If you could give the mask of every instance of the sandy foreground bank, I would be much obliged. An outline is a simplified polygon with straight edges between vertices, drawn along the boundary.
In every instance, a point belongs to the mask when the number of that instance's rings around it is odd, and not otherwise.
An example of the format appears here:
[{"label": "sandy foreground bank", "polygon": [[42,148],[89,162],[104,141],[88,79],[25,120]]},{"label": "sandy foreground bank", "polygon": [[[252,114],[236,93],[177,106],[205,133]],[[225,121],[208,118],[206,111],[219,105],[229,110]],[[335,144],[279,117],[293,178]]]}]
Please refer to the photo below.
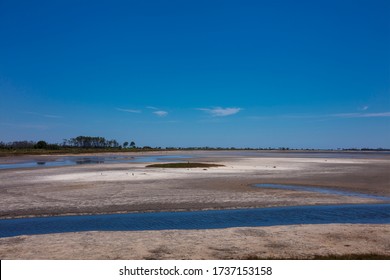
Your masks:
[{"label": "sandy foreground bank", "polygon": [[[187,161],[216,163],[226,165],[218,168],[174,169],[146,168],[144,163],[125,163],[85,165],[47,168],[0,170],[0,218],[10,218],[32,216],[44,216],[157,211],[174,211],[282,206],[291,205],[321,205],[355,203],[384,203],[378,199],[300,191],[254,188],[253,184],[270,183],[303,185],[385,196],[390,196],[390,156],[354,158],[310,157],[291,154],[272,156],[241,155],[225,153],[220,154],[203,152],[195,154]],[[86,232],[0,238],[0,259],[231,259],[246,258],[250,256],[265,258],[309,258],[315,255],[362,253],[376,253],[390,255],[390,225],[305,225],[247,228],[234,228],[213,230],[118,232]]]},{"label": "sandy foreground bank", "polygon": [[390,225],[363,225],[336,224],[332,225],[301,225],[247,228],[235,228],[212,230],[186,230],[182,231],[174,230],[130,232],[85,232],[0,238],[0,259],[6,259],[246,259],[250,257],[267,258],[289,258],[310,259],[317,255],[366,254],[373,254],[390,255]]}]

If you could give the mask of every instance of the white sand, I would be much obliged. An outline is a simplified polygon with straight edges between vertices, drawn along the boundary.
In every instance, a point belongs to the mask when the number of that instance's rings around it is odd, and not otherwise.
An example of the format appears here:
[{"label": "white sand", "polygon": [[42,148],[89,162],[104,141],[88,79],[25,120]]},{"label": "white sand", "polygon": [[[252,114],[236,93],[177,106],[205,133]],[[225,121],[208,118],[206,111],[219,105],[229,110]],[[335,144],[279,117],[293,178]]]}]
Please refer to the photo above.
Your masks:
[{"label": "white sand", "polygon": [[[245,176],[245,173],[251,173],[261,171],[274,172],[308,170],[315,164],[360,164],[369,163],[371,160],[363,159],[329,159],[307,158],[250,158],[246,159],[237,159],[233,161],[223,161],[218,163],[226,166],[221,167],[201,168],[143,168],[148,164],[115,164],[115,168],[123,170],[108,170],[90,171],[86,172],[73,170],[69,173],[51,175],[37,176],[33,179],[37,181],[86,182],[138,181],[149,180],[161,180],[187,178],[194,178],[233,174]],[[106,165],[107,167],[112,168],[112,166]]]}]

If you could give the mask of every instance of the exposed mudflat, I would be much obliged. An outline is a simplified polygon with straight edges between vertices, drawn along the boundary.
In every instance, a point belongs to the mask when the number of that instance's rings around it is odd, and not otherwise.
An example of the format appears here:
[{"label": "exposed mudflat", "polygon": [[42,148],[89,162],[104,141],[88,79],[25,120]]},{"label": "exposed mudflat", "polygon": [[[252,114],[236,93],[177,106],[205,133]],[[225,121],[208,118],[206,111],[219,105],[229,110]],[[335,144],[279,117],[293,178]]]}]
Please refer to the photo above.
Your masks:
[{"label": "exposed mudflat", "polygon": [[[254,184],[279,184],[321,187],[390,197],[390,158],[388,154],[372,157],[368,154],[356,157],[345,157],[314,155],[307,156],[294,153],[258,153],[235,153],[197,152],[187,161],[221,164],[225,167],[178,169],[144,168],[148,163],[119,163],[7,170],[0,170],[0,218],[10,218],[32,216],[42,216],[155,211],[173,211],[304,205],[359,203],[382,203],[376,199],[292,190],[254,188]],[[168,242],[168,254],[161,254],[161,258],[231,258],[238,258],[251,251],[246,248],[257,247],[259,254],[261,247],[279,247],[286,242],[285,250],[268,250],[268,254],[275,252],[289,256],[298,253],[304,256],[306,251],[321,254],[332,251],[332,253],[371,252],[377,248],[389,255],[389,225],[372,226],[344,225],[334,226],[332,233],[351,242],[350,246],[341,242],[329,243],[329,250],[325,250],[328,239],[323,236],[315,241],[315,235],[331,227],[318,225],[297,226],[257,228],[246,230],[272,230],[288,231],[295,229],[295,238],[270,233],[269,239],[238,234],[241,229],[190,231],[75,233],[7,238],[0,239],[1,259],[12,258],[108,258],[135,259],[153,257],[149,250],[160,250],[154,244],[160,244],[163,248],[168,235],[178,244]],[[134,238],[139,241],[142,249],[117,249]],[[209,248],[224,244],[232,250],[225,254],[218,254]],[[185,253],[186,242],[204,254],[196,256],[195,249]],[[293,247],[299,241],[313,243],[309,246]],[[277,246],[271,246],[277,236],[280,240]],[[11,158],[2,158],[1,162],[13,162]],[[373,229],[374,233],[368,236],[367,228]],[[233,241],[225,242],[230,235]],[[359,251],[353,244],[359,244]],[[17,161],[24,160],[19,156]],[[362,242],[365,237],[368,241]]]}]

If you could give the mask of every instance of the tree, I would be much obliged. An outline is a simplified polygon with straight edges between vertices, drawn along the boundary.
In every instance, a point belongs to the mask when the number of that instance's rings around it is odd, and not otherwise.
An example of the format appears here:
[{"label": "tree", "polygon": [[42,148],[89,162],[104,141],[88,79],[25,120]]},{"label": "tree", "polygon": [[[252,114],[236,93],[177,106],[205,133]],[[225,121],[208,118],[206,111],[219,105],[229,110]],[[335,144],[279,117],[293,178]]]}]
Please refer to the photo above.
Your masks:
[{"label": "tree", "polygon": [[136,145],[134,141],[133,140],[130,144],[131,149],[132,148],[135,148]]},{"label": "tree", "polygon": [[38,141],[35,146],[37,149],[46,149],[48,145],[46,141],[40,140],[42,141]]},{"label": "tree", "polygon": [[127,141],[123,143],[123,147],[126,148],[127,148],[128,144],[129,146],[129,141],[128,143]]}]

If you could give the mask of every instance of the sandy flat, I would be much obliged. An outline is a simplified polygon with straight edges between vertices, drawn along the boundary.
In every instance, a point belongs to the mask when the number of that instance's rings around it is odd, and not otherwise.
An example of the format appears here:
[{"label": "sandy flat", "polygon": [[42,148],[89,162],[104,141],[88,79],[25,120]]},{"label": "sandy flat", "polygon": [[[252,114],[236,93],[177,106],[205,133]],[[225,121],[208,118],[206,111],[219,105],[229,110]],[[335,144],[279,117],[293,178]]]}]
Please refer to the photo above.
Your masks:
[{"label": "sandy flat", "polygon": [[332,225],[302,225],[244,228],[235,228],[212,230],[174,230],[131,232],[85,232],[0,238],[0,259],[7,259],[246,259],[255,257],[260,258],[287,258],[310,259],[317,255],[368,254],[375,254],[390,255],[390,225],[364,225],[334,224]]},{"label": "sandy flat", "polygon": [[[115,213],[157,211],[173,211],[262,207],[294,205],[320,205],[354,203],[383,203],[377,199],[299,191],[255,188],[254,184],[268,183],[291,184],[319,187],[384,196],[390,196],[390,156],[334,157],[308,156],[291,153],[262,155],[235,153],[197,152],[187,161],[218,163],[225,167],[181,169],[146,168],[144,163],[127,163],[84,165],[62,167],[8,170],[0,170],[0,218],[34,216],[70,215],[100,213]],[[118,232],[68,233],[63,234],[6,238],[0,239],[1,258],[102,258],[141,259],[145,258],[196,259],[243,257],[248,252],[259,254],[264,251],[265,256],[275,257],[292,256],[299,251],[298,257],[319,254],[353,252],[377,252],[389,254],[389,226],[339,225],[330,226],[307,225],[303,226],[273,227],[247,229],[246,233],[241,229],[192,231]],[[332,241],[329,236],[341,236],[352,244]],[[363,233],[372,227],[374,233],[364,242]],[[299,240],[308,244],[298,251],[294,249]],[[266,234],[266,239],[249,235],[257,231]],[[167,237],[177,240],[177,244],[165,242]],[[111,248],[120,248],[122,245],[129,250],[116,250],[117,256]],[[330,235],[318,234],[331,228]],[[138,246],[126,242],[135,239]],[[1,159],[2,162],[12,162],[13,159]],[[198,253],[189,249],[200,248]],[[323,246],[330,246],[327,251]],[[266,249],[274,247],[279,250]],[[46,160],[53,159],[49,155]],[[279,235],[275,232],[285,232]],[[85,248],[85,253],[79,248]]]},{"label": "sandy flat", "polygon": [[106,213],[171,210],[171,211],[275,206],[353,203],[374,203],[379,201],[357,197],[320,194],[312,192],[303,192],[283,190],[254,188],[253,184],[268,183],[293,184],[315,186],[353,191],[377,195],[390,195],[389,180],[389,158],[379,159],[312,158],[290,157],[279,158],[271,157],[245,157],[241,156],[219,157],[215,156],[207,157],[201,153],[202,158],[191,157],[190,161],[217,162],[225,167],[181,169],[144,168],[148,164],[136,163],[102,164],[34,169],[0,170],[0,201],[0,218],[12,217],[90,213]]}]

